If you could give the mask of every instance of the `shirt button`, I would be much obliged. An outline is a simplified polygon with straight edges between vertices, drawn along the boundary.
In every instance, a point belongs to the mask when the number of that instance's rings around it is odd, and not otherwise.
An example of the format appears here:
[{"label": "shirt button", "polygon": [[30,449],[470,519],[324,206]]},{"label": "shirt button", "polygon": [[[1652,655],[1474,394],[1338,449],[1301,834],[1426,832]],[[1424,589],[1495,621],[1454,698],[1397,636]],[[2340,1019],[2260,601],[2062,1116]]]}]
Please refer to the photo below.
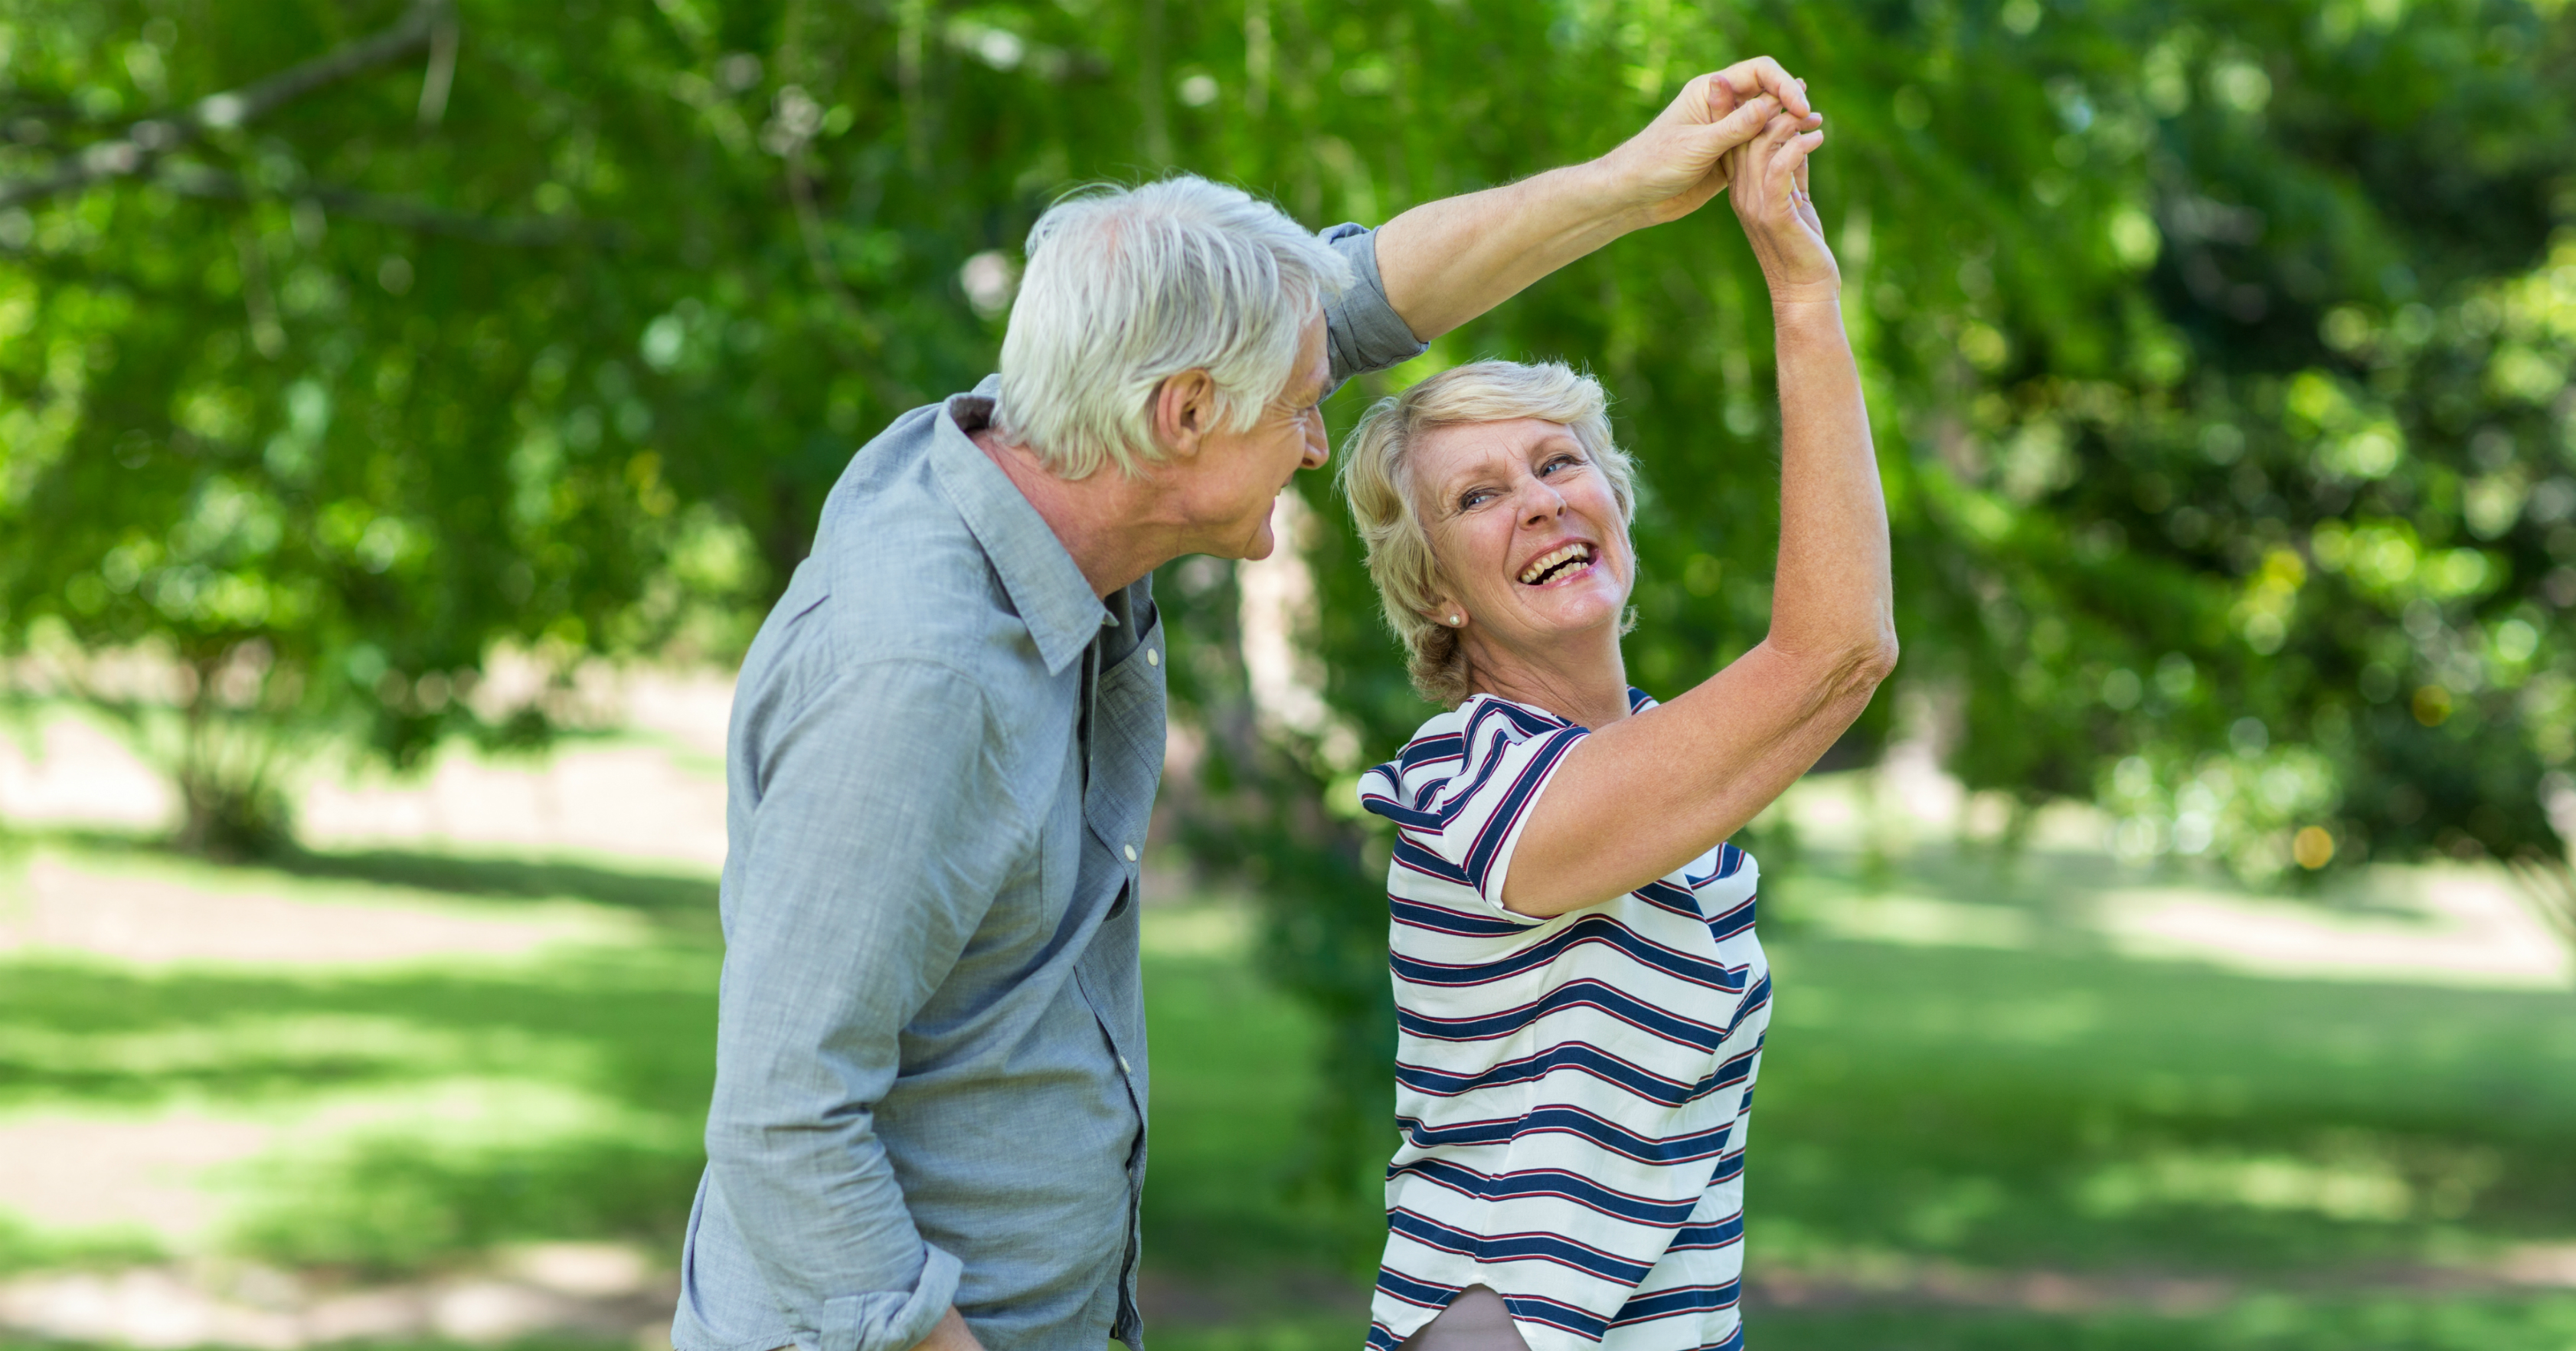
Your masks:
[{"label": "shirt button", "polygon": [[1118,1063],[1122,1073],[1132,1074],[1132,1066],[1129,1061],[1125,1056],[1121,1055],[1118,1058]]},{"label": "shirt button", "polygon": [[1131,844],[1123,847],[1124,857],[1132,863],[1138,859],[1138,850]]},{"label": "shirt button", "polygon": [[1149,648],[1144,654],[1149,666],[1159,666],[1159,656],[1157,651]]}]

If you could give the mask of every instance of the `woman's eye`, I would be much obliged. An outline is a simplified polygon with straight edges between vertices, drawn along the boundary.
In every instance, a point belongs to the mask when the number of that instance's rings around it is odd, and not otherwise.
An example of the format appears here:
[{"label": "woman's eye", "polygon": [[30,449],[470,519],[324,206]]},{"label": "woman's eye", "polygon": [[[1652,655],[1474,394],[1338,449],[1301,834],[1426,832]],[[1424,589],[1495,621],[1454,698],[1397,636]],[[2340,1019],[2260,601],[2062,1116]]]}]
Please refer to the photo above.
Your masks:
[{"label": "woman's eye", "polygon": [[1495,495],[1489,490],[1480,489],[1469,491],[1460,498],[1459,505],[1462,510],[1471,510],[1482,505]]},{"label": "woman's eye", "polygon": [[1559,469],[1574,466],[1580,463],[1574,456],[1561,456],[1551,461],[1542,468],[1542,475],[1551,474]]}]

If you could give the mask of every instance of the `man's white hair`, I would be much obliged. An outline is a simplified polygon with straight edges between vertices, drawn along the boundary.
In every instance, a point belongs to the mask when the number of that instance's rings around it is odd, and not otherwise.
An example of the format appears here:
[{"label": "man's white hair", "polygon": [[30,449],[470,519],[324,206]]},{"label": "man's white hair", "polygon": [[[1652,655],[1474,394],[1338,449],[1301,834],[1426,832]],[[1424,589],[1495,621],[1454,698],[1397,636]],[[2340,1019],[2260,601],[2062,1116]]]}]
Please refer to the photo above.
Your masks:
[{"label": "man's white hair", "polygon": [[1184,174],[1133,188],[1096,185],[1062,199],[1038,219],[1027,240],[1027,267],[1003,343],[996,429],[1068,479],[1086,478],[1107,463],[1129,473],[1163,453],[1152,432],[1152,400],[1163,380],[1203,368],[1215,383],[1217,426],[1237,433],[1251,428],[1292,378],[1303,327],[1324,299],[1352,282],[1350,265],[1333,249],[1272,205],[1235,188]]}]

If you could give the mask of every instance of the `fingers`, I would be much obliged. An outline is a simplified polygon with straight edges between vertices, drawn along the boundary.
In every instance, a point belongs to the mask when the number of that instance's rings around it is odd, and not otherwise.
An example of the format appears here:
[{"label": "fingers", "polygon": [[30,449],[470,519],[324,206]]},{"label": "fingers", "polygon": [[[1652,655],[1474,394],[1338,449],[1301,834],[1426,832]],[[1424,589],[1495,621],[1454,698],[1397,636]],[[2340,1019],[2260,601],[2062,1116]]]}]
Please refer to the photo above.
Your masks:
[{"label": "fingers", "polygon": [[1805,202],[1807,157],[1823,143],[1823,132],[1820,126],[1782,139],[1769,147],[1762,174],[1767,195],[1776,200],[1787,202],[1794,209]]},{"label": "fingers", "polygon": [[1762,128],[1735,151],[1730,165],[1729,190],[1740,213],[1762,219],[1784,203],[1794,212],[1804,190],[1799,172],[1807,154],[1822,142],[1821,117],[1812,115],[1802,118],[1786,112],[1775,114]]},{"label": "fingers", "polygon": [[1812,108],[1807,98],[1805,82],[1792,76],[1770,56],[1760,56],[1736,63],[1717,73],[1718,80],[1728,85],[1738,99],[1748,98],[1758,93],[1769,93],[1785,108],[1802,118],[1810,114]]},{"label": "fingers", "polygon": [[1696,133],[1705,145],[1721,153],[1749,141],[1762,131],[1780,112],[1779,105],[1770,95],[1756,95],[1726,116],[1715,121],[1704,132]]},{"label": "fingers", "polygon": [[[1700,76],[1693,83],[1704,111],[1706,121],[1713,124],[1721,122],[1746,102],[1728,81],[1714,74]],[[1684,98],[1690,97],[1693,90],[1686,87]]]}]

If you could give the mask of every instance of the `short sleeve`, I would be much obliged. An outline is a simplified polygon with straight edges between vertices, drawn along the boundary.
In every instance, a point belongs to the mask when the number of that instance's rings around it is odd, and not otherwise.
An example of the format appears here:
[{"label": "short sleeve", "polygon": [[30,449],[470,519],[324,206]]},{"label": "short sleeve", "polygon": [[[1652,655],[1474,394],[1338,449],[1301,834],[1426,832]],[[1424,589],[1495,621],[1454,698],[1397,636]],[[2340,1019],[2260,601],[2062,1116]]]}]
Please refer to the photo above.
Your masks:
[{"label": "short sleeve", "polygon": [[1461,757],[1443,764],[1432,760],[1417,768],[1420,780],[1408,788],[1403,760],[1381,767],[1362,782],[1362,807],[1396,823],[1398,836],[1391,865],[1390,890],[1406,899],[1443,904],[1522,925],[1537,925],[1547,920],[1508,911],[1501,900],[1511,861],[1536,804],[1568,752],[1589,732],[1582,727],[1560,726],[1517,737],[1505,726],[1471,727],[1457,746]]},{"label": "short sleeve", "polygon": [[1393,366],[1416,357],[1427,349],[1389,302],[1377,263],[1373,231],[1355,224],[1342,224],[1321,232],[1320,238],[1347,261],[1354,277],[1350,286],[1324,299],[1333,385],[1337,387],[1352,376]]}]

